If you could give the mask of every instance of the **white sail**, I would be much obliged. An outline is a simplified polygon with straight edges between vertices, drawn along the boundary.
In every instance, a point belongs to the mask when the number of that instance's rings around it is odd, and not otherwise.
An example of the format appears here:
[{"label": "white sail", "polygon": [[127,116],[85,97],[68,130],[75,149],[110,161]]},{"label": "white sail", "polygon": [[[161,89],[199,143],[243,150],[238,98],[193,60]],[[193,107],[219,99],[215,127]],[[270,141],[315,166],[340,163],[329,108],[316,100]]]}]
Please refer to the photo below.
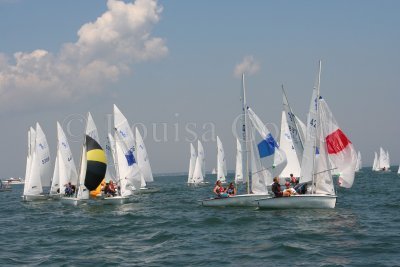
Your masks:
[{"label": "white sail", "polygon": [[355,175],[355,169],[357,162],[357,153],[352,143],[341,129],[328,106],[327,102],[321,97],[319,99],[319,111],[321,118],[320,122],[322,131],[322,136],[327,147],[326,148],[329,157],[334,164],[340,174],[338,182],[340,186],[348,188],[352,187]]},{"label": "white sail", "polygon": [[300,182],[303,183],[311,182],[313,179],[314,171],[315,155],[318,151],[317,144],[317,122],[318,118],[317,109],[318,97],[317,86],[314,86],[311,101],[307,117],[307,121],[306,132],[304,142],[304,150],[302,159],[301,163],[301,167]]},{"label": "white sail", "polygon": [[28,187],[30,175],[31,172],[32,160],[35,148],[36,136],[36,132],[33,127],[30,127],[29,131],[28,129],[28,152],[26,162],[25,182],[23,195],[27,195],[29,186]]},{"label": "white sail", "polygon": [[217,180],[219,180],[223,183],[226,182],[227,170],[226,163],[225,154],[222,143],[217,135]]},{"label": "white sail", "polygon": [[251,193],[256,194],[268,194],[267,186],[272,183],[273,176],[270,170],[272,168],[267,169],[262,165],[260,156],[260,152],[257,148],[254,142],[254,131],[249,131],[250,136],[248,147],[250,150],[250,156],[251,182]]},{"label": "white sail", "polygon": [[386,161],[388,168],[386,169],[390,169],[390,159],[389,152],[387,149],[386,153],[387,163]]},{"label": "white sail", "polygon": [[300,139],[302,143],[303,149],[301,155],[300,165],[301,165],[301,161],[303,157],[302,158],[302,153],[304,153],[304,145],[307,128],[305,124],[295,115],[293,113],[295,120],[296,124],[298,128],[299,136],[300,134]]},{"label": "white sail", "polygon": [[136,129],[136,133],[135,137],[136,141],[137,159],[140,170],[144,178],[145,182],[153,182],[154,180],[152,172],[148,155],[143,139],[137,127]]},{"label": "white sail", "polygon": [[24,195],[39,195],[43,193],[43,186],[50,186],[51,175],[50,154],[48,145],[45,134],[39,124],[40,123],[36,123],[35,139],[32,154],[28,160],[27,158],[27,164],[29,164],[29,172],[27,181],[25,181],[24,190]]},{"label": "white sail", "polygon": [[319,65],[319,70],[317,78],[316,85],[313,90],[309,111],[307,118],[307,125],[304,143],[304,149],[301,167],[300,183],[307,183],[312,182],[312,193],[334,194],[333,183],[331,172],[330,161],[327,155],[325,139],[323,138],[323,134],[321,130],[319,107],[319,89],[320,83],[321,65]]},{"label": "white sail", "polygon": [[357,172],[361,170],[362,166],[361,154],[359,150],[357,156],[357,162],[355,170]]},{"label": "white sail", "polygon": [[60,193],[61,192],[60,188],[60,184],[59,180],[60,176],[59,167],[59,153],[57,152],[54,168],[53,176],[51,182],[50,190],[49,194],[52,195],[56,195]]},{"label": "white sail", "polygon": [[[125,155],[128,165],[132,167],[134,171],[130,172],[129,178],[135,189],[135,190],[139,190],[142,186],[144,182],[143,177],[141,173],[135,157],[135,142],[133,133],[126,118],[118,108],[115,104],[113,111],[114,115],[114,127],[117,134],[116,138],[116,142],[121,142],[120,147]],[[121,164],[120,162],[117,164]]]},{"label": "white sail", "polygon": [[237,145],[236,154],[236,160],[235,179],[235,183],[238,184],[243,182],[243,156],[242,147],[240,142],[238,138],[236,140]]},{"label": "white sail", "polygon": [[[282,111],[281,126],[279,143],[282,150],[285,151],[287,159],[287,164],[281,173],[281,177],[290,177],[290,174],[292,174],[296,177],[300,177],[300,164],[298,156],[296,152],[295,145],[290,129],[294,129],[291,126],[289,129],[288,120],[289,120],[286,115],[286,111]],[[299,136],[298,131],[296,135],[298,138]],[[302,151],[301,154],[302,156]]]},{"label": "white sail", "polygon": [[216,168],[213,168],[211,172],[211,174],[217,174]]},{"label": "white sail", "polygon": [[115,145],[115,141],[112,135],[108,134],[106,138],[105,146],[105,151],[107,162],[106,176],[105,178],[106,182],[112,181],[117,183],[118,181],[116,177],[115,163],[114,158]]},{"label": "white sail", "polygon": [[390,168],[390,161],[388,152],[384,152],[386,151],[381,147],[380,147],[379,164],[379,170],[384,170],[382,169],[389,170]]},{"label": "white sail", "polygon": [[68,141],[64,132],[58,121],[57,124],[58,149],[57,153],[58,161],[59,177],[58,181],[60,190],[59,189],[60,194],[64,194],[67,183],[71,183],[73,185],[77,185],[78,181],[78,176],[76,167],[70,147]]},{"label": "white sail", "polygon": [[398,172],[396,173],[400,174],[400,166],[399,164]]},{"label": "white sail", "polygon": [[204,150],[201,142],[198,139],[198,147],[197,152],[198,150],[198,155],[196,161],[195,167],[193,175],[193,183],[197,184],[200,183],[204,182],[204,160],[205,162],[204,155]]},{"label": "white sail", "polygon": [[190,145],[190,159],[189,164],[188,181],[186,182],[190,183],[194,183],[193,178],[194,171],[196,163],[197,155],[194,147],[192,143]]},{"label": "white sail", "polygon": [[43,193],[42,183],[40,177],[40,168],[41,162],[40,162],[36,151],[34,151],[31,160],[31,164],[30,169],[29,178],[26,182],[25,180],[24,189],[24,195],[39,195]]},{"label": "white sail", "polygon": [[293,112],[289,104],[285,91],[282,86],[283,98],[283,106],[284,110],[282,113],[281,127],[279,143],[282,150],[285,151],[287,158],[287,165],[280,175],[283,177],[290,177],[290,174],[292,174],[296,177],[300,177],[301,171],[301,165],[304,149],[304,145],[303,143],[305,139],[306,126],[304,124]]},{"label": "white sail", "polygon": [[316,123],[317,133],[317,141],[316,145],[318,148],[318,154],[315,154],[314,167],[314,178],[315,188],[314,193],[318,194],[322,194],[335,195],[334,187],[333,183],[332,174],[331,160],[328,156],[327,145],[325,138],[326,134],[323,129],[326,123],[331,123],[331,121],[322,121],[327,119],[321,111],[323,109],[320,102],[318,102],[317,107],[317,114],[318,114]]},{"label": "white sail", "polygon": [[[125,146],[122,141],[118,141],[118,137],[113,138],[110,133],[108,138],[112,141],[115,140],[114,145],[110,146],[113,150],[114,159],[114,163],[116,167],[116,171],[118,183],[120,186],[120,194],[123,198],[129,196],[133,194],[132,190],[136,189],[132,182],[134,180],[134,177],[140,175],[138,172],[138,168],[133,168],[133,164],[129,164],[125,155],[123,147]],[[137,187],[140,187],[140,184],[136,184]]]},{"label": "white sail", "polygon": [[248,108],[248,115],[250,119],[252,126],[257,130],[258,136],[262,138],[257,144],[258,152],[259,152],[257,157],[262,161],[262,165],[266,168],[271,175],[269,174],[266,182],[268,185],[273,183],[272,179],[276,176],[279,176],[287,164],[287,160],[285,152],[281,149],[269,130],[251,108]]},{"label": "white sail", "polygon": [[379,169],[378,164],[379,166],[379,162],[377,152],[374,152],[374,159],[372,169],[373,171],[377,171]]},{"label": "white sail", "polygon": [[92,116],[90,112],[88,112],[87,117],[85,134],[89,136],[95,140],[96,142],[100,143],[100,141],[98,131]]},{"label": "white sail", "polygon": [[36,151],[38,159],[40,163],[40,174],[41,182],[43,187],[49,187],[52,175],[50,156],[50,153],[49,148],[46,137],[42,129],[39,124],[38,122],[36,125]]}]

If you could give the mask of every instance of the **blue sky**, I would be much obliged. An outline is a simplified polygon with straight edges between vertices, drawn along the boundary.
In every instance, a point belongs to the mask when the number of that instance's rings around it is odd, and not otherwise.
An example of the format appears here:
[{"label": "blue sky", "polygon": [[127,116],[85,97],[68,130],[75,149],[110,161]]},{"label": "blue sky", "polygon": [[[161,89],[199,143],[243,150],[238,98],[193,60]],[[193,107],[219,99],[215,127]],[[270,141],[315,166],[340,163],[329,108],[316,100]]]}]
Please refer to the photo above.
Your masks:
[{"label": "blue sky", "polygon": [[[148,134],[145,140],[154,172],[187,171],[189,156],[189,140],[193,135],[184,128],[188,126],[199,136],[205,137],[206,169],[216,166],[216,141],[209,141],[211,125],[215,125],[215,133],[220,136],[226,152],[228,169],[234,169],[235,141],[232,132],[232,122],[240,111],[239,93],[241,81],[234,74],[235,68],[252,69],[246,79],[249,104],[264,122],[279,125],[282,106],[280,86],[284,84],[293,110],[305,121],[319,58],[323,64],[321,90],[341,127],[362,154],[364,165],[372,165],[373,151],[382,146],[390,152],[393,166],[400,163],[398,104],[400,77],[400,32],[399,1],[157,1],[56,1],[0,0],[0,124],[2,128],[0,145],[1,177],[22,176],[25,168],[27,129],[38,121],[43,127],[54,156],[56,149],[56,121],[65,122],[91,111],[104,140],[108,118],[114,103],[122,110],[130,122],[144,124]],[[80,136],[84,126],[75,120],[70,134]],[[79,142],[71,142],[76,162],[79,158]],[[165,131],[167,139],[158,142]],[[239,67],[247,59],[248,66]]]}]

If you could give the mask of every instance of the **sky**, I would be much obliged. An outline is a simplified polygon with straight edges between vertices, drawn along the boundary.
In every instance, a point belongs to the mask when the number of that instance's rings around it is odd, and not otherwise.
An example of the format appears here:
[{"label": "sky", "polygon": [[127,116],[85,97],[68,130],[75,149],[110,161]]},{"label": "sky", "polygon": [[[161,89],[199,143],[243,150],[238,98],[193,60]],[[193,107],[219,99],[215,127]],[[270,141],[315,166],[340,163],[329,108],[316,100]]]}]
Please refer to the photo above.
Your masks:
[{"label": "sky", "polygon": [[47,136],[53,162],[56,154],[56,121],[61,123],[73,150],[75,162],[79,162],[86,112],[91,111],[103,141],[110,126],[113,103],[119,107],[133,127],[138,126],[144,137],[154,173],[187,172],[189,161],[189,142],[203,141],[206,158],[206,170],[216,167],[216,134],[220,137],[224,147],[229,170],[234,170],[236,145],[232,127],[241,110],[240,97],[240,72],[246,72],[247,102],[274,134],[279,129],[282,106],[281,84],[285,87],[292,109],[301,119],[305,120],[317,71],[318,61],[322,59],[321,93],[329,105],[340,126],[363,156],[363,166],[372,166],[373,153],[381,146],[390,151],[392,166],[400,163],[398,104],[400,97],[400,16],[400,1],[345,0],[331,1],[310,0],[306,1],[252,1],[206,0],[202,1],[152,0],[120,1],[116,0],[56,1],[0,0],[0,146],[1,178],[24,177],[27,151],[27,130],[39,122]]}]

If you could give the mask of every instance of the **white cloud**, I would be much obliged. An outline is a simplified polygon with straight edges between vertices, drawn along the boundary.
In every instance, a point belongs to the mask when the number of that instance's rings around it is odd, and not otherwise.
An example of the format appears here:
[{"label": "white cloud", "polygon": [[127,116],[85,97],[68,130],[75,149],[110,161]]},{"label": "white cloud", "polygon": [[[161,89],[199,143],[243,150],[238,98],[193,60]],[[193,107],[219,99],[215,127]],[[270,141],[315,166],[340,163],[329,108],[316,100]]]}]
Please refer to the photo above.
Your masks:
[{"label": "white cloud", "polygon": [[234,71],[234,76],[239,78],[240,76],[241,78],[242,73],[246,73],[247,75],[251,75],[256,73],[259,71],[260,67],[258,62],[256,62],[253,56],[247,56],[243,58],[242,62],[236,65]]},{"label": "white cloud", "polygon": [[[158,5],[157,0],[137,0],[133,3],[127,3],[116,0],[108,0],[107,4],[108,10],[94,21],[85,24],[78,30],[78,40],[74,43],[68,43],[63,45],[57,55],[47,51],[39,49],[29,53],[17,51],[14,55],[14,63],[10,63],[10,59],[5,54],[0,54],[0,110],[14,110],[29,109],[37,105],[40,101],[41,105],[48,103],[57,104],[70,100],[78,100],[92,94],[99,94],[106,89],[107,84],[118,81],[121,75],[125,75],[132,71],[132,67],[134,63],[161,58],[169,52],[164,40],[151,35],[152,27],[159,22],[162,7]],[[40,100],[46,98],[45,102]]]}]

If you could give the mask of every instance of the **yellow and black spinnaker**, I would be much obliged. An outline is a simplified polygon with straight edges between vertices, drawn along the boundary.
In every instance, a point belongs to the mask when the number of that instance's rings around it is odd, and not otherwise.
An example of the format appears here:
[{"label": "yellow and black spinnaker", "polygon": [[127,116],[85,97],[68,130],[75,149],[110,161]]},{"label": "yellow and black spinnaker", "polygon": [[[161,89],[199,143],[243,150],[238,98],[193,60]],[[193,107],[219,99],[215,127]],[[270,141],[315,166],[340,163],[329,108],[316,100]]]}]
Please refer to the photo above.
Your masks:
[{"label": "yellow and black spinnaker", "polygon": [[104,151],[97,141],[90,137],[91,136],[86,135],[86,143],[87,163],[87,167],[84,185],[87,189],[91,191],[96,189],[100,184],[104,178],[106,173],[107,164],[106,156]]}]

